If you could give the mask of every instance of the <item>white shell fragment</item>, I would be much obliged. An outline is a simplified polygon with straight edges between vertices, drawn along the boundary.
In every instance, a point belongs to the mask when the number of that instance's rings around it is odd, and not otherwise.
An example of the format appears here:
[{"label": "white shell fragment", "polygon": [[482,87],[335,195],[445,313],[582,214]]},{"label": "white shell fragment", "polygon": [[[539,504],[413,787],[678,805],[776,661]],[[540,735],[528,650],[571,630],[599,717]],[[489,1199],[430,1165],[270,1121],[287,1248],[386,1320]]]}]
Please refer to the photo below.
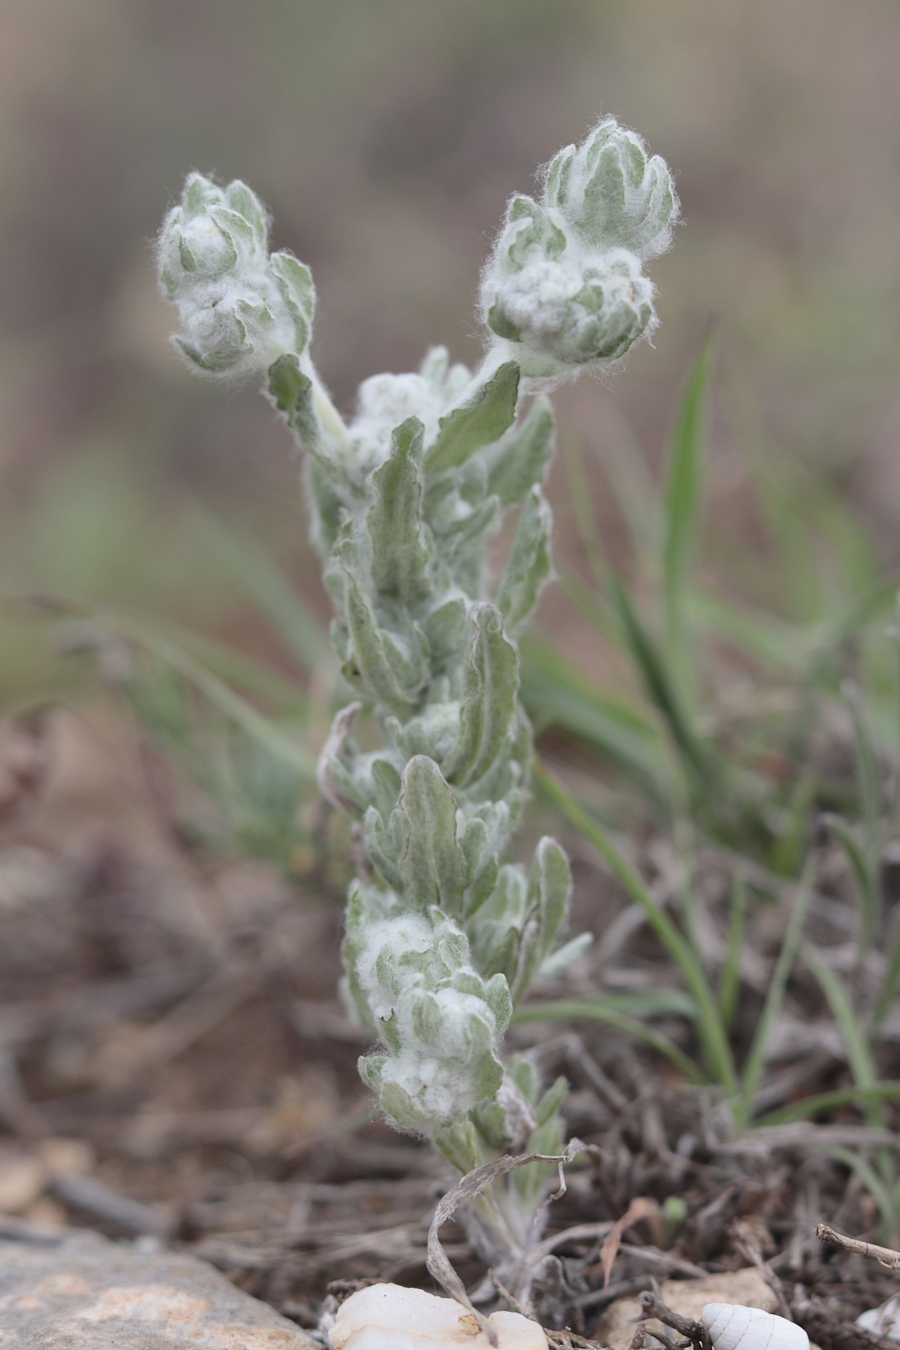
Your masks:
[{"label": "white shell fragment", "polygon": [[[490,1350],[489,1341],[470,1314],[455,1300],[436,1296],[421,1290],[383,1283],[370,1286],[351,1295],[340,1307],[328,1335],[335,1350],[436,1350],[439,1346],[465,1347],[469,1350]],[[498,1350],[548,1350],[546,1338],[540,1325],[517,1313],[500,1311],[488,1318],[498,1335]]]},{"label": "white shell fragment", "polygon": [[895,1294],[877,1308],[864,1312],[857,1317],[856,1323],[859,1327],[886,1338],[900,1341],[900,1295]]},{"label": "white shell fragment", "polygon": [[809,1338],[802,1328],[784,1318],[757,1308],[716,1302],[705,1304],[701,1310],[700,1321],[707,1329],[714,1350],[809,1350]]}]

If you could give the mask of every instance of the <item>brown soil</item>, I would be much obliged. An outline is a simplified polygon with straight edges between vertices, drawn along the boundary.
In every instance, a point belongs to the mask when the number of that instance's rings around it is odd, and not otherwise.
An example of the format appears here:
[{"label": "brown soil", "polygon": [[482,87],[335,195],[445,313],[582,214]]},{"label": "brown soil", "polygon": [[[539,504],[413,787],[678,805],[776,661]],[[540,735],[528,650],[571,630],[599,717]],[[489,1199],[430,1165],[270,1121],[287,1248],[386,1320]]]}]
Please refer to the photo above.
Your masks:
[{"label": "brown soil", "polygon": [[[134,732],[110,713],[55,713],[43,724],[6,728],[0,778],[0,1232],[26,1236],[41,1225],[74,1224],[115,1236],[159,1238],[204,1256],[242,1286],[304,1325],[314,1326],[325,1295],[373,1278],[432,1286],[424,1266],[426,1231],[436,1197],[453,1180],[431,1150],[374,1119],[354,1065],[365,1044],[335,997],[342,907],[334,885],[311,870],[293,887],[266,866],[207,856],[186,844],[174,793],[148,767]],[[561,1240],[555,1274],[570,1328],[588,1338],[612,1297],[649,1287],[651,1278],[690,1277],[764,1260],[790,1302],[819,1308],[821,1345],[834,1328],[893,1293],[897,1280],[877,1265],[824,1248],[812,1232],[818,1221],[879,1242],[884,1236],[875,1202],[832,1150],[836,1142],[867,1155],[876,1145],[896,1150],[896,1135],[868,1127],[851,1108],[821,1119],[735,1137],[714,1090],[690,1087],[665,1063],[607,1026],[533,1024],[515,1030],[514,1044],[534,1047],[545,1074],[569,1076],[568,1126],[590,1148],[569,1170],[567,1194],[551,1208],[547,1233],[619,1219],[638,1196],[657,1202],[626,1232],[606,1290],[599,1260],[601,1233]],[[642,928],[630,925],[624,900],[587,848],[574,839],[578,919],[598,933],[594,957],[573,977],[575,990],[671,983],[663,956]],[[765,1083],[769,1106],[848,1081],[839,1046],[814,990],[796,978]],[[781,919],[772,909],[756,915],[736,1028],[738,1043],[758,1010]],[[823,898],[811,918],[813,936],[836,946],[848,903],[839,865],[823,853]],[[704,861],[702,927],[713,944],[728,876],[721,858]],[[666,841],[649,835],[638,859],[663,904],[676,861]],[[444,1229],[445,1247],[470,1289],[484,1275],[460,1228]],[[900,1076],[896,1044],[888,1039],[881,1076]],[[692,1052],[686,1028],[674,1022],[664,1029]]]}]

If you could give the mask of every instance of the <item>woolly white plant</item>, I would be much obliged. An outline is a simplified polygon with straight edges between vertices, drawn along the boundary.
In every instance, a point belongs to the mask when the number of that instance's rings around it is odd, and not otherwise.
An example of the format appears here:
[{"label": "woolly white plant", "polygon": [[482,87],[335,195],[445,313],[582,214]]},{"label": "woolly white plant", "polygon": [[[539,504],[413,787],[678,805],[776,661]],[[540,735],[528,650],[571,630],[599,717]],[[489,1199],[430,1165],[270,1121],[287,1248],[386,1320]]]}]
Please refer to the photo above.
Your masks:
[{"label": "woolly white plant", "polygon": [[[183,333],[173,340],[192,364],[212,374],[262,373],[268,395],[303,447],[311,529],[335,612],[331,635],[342,664],[343,702],[319,761],[319,783],[328,800],[358,820],[365,861],[349,896],[344,956],[347,1000],[379,1048],[361,1060],[360,1072],[397,1128],[428,1136],[463,1173],[512,1148],[545,1153],[559,1151],[563,1080],[543,1092],[528,1058],[501,1059],[502,1040],[514,1007],[536,981],[570,961],[586,945],[583,937],[561,945],[571,886],[566,854],[552,838],[541,839],[530,869],[502,860],[527,795],[532,749],[530,726],[519,701],[518,637],[550,575],[551,512],[541,487],[553,450],[553,418],[543,390],[582,371],[607,368],[656,327],[652,288],[641,263],[667,248],[678,209],[669,171],[635,134],[606,119],[580,145],[564,148],[546,168],[541,199],[514,196],[481,279],[480,311],[490,333],[484,362],[474,373],[433,348],[417,373],[376,375],[362,383],[356,416],[347,425],[335,411],[308,353],[316,295],[308,268],[287,253],[267,250],[267,216],[255,195],[239,181],[224,188],[192,173],[158,240],[161,287],[179,311]],[[529,1164],[479,1200],[489,1258],[520,1256],[537,1234],[546,1173]],[[486,541],[512,506],[520,513],[507,564],[496,584],[486,568]],[[366,711],[381,731],[378,749],[365,751],[354,740],[354,722]]]}]

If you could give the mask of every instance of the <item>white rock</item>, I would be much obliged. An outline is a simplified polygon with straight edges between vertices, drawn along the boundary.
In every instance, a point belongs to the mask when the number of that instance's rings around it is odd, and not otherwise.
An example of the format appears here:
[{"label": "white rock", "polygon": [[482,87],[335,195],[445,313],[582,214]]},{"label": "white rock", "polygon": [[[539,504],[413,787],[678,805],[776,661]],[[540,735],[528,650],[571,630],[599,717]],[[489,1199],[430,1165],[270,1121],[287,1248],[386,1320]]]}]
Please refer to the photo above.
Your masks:
[{"label": "white rock", "polygon": [[[334,1350],[433,1350],[439,1346],[463,1346],[470,1350],[490,1350],[490,1343],[472,1316],[454,1300],[391,1284],[376,1284],[352,1294],[341,1306],[329,1334]],[[498,1350],[548,1350],[546,1338],[539,1324],[515,1312],[495,1312],[489,1319],[498,1336]]]},{"label": "white rock", "polygon": [[889,1339],[900,1341],[900,1294],[895,1294],[879,1307],[860,1314],[855,1323],[862,1328]]}]

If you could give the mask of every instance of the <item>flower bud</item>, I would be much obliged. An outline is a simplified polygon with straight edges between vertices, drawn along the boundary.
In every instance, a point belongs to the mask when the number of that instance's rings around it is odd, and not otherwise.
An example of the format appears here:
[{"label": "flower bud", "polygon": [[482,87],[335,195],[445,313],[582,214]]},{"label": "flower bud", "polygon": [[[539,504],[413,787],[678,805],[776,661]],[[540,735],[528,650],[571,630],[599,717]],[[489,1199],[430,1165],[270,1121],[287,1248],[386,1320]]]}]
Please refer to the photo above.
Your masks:
[{"label": "flower bud", "polygon": [[287,254],[274,254],[270,260],[267,251],[267,219],[259,199],[239,180],[223,188],[197,173],[188,176],[181,202],[166,217],[158,244],[159,280],[165,296],[177,305],[184,333],[173,339],[182,352],[200,368],[217,373],[265,368],[285,351],[303,352],[308,341],[314,298],[309,270]]},{"label": "flower bud", "polygon": [[460,927],[436,909],[428,917],[408,913],[380,920],[349,921],[346,954],[353,958],[351,977],[358,997],[364,999],[387,1052],[363,1058],[359,1068],[365,1080],[378,1094],[383,1108],[401,1129],[431,1135],[462,1117],[495,1092],[503,1079],[497,1051],[511,1013],[509,987],[502,974],[483,981],[470,964],[468,942]]},{"label": "flower bud", "polygon": [[510,271],[521,270],[529,260],[539,255],[547,259],[558,259],[566,249],[567,241],[565,233],[550,218],[545,210],[532,199],[523,195],[516,195],[509,202],[503,228],[494,252],[501,266]]},{"label": "flower bud", "polygon": [[557,154],[547,168],[544,199],[589,246],[605,250],[616,247],[628,249],[644,260],[659,255],[668,248],[678,208],[670,171],[660,156],[649,156],[640,136],[619,126],[612,118],[602,121],[579,147],[568,146]]},{"label": "flower bud", "polygon": [[617,360],[654,328],[657,322],[652,302],[653,286],[641,273],[637,257],[622,248],[602,254],[584,254],[574,250],[557,261],[534,255],[517,271],[492,270],[486,277],[481,297],[488,326],[499,337],[523,349],[512,354],[521,362],[523,374],[538,377],[554,376],[566,368]]}]

